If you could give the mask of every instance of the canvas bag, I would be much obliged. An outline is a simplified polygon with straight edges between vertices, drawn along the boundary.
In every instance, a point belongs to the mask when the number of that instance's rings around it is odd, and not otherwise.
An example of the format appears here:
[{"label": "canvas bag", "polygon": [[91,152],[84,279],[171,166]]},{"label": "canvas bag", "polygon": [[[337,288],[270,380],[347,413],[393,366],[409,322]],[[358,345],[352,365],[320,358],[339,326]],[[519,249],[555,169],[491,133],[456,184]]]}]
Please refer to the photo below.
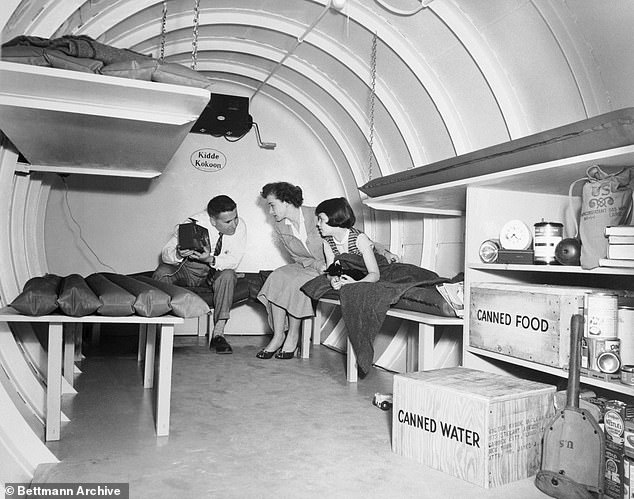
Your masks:
[{"label": "canvas bag", "polygon": [[[578,231],[581,243],[581,266],[585,269],[591,269],[599,266],[599,258],[605,258],[607,253],[607,239],[604,232],[606,226],[617,225],[626,225],[630,223],[632,211],[632,189],[629,185],[632,179],[632,168],[625,168],[615,173],[607,173],[596,165],[588,168],[586,172],[585,182],[582,189],[581,210]],[[571,192],[573,187],[577,180],[571,186]]]}]

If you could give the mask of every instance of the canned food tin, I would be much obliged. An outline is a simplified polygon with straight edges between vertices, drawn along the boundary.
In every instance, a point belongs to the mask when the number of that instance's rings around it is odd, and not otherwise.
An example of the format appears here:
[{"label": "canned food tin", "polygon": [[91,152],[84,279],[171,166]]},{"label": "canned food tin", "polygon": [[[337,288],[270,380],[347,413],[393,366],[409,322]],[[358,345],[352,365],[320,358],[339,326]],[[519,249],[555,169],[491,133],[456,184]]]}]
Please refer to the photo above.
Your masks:
[{"label": "canned food tin", "polygon": [[584,300],[586,331],[588,337],[617,338],[617,333],[616,327],[617,325],[618,303],[617,295],[609,293],[587,293]]},{"label": "canned food tin", "polygon": [[620,306],[617,311],[617,336],[621,341],[620,350],[622,364],[634,364],[634,307]]},{"label": "canned food tin", "polygon": [[621,383],[634,386],[634,365],[622,365],[620,375]]},{"label": "canned food tin", "polygon": [[563,224],[555,222],[547,222],[544,221],[534,224],[534,239],[534,264],[552,264],[556,263],[555,252],[556,245],[563,239]]},{"label": "canned food tin", "polygon": [[608,373],[614,373],[618,372],[621,364],[619,353],[619,342],[618,338],[588,338],[588,369]]},{"label": "canned food tin", "polygon": [[494,239],[484,240],[479,249],[479,255],[482,262],[487,263],[493,263],[497,260],[500,247],[499,241]]}]

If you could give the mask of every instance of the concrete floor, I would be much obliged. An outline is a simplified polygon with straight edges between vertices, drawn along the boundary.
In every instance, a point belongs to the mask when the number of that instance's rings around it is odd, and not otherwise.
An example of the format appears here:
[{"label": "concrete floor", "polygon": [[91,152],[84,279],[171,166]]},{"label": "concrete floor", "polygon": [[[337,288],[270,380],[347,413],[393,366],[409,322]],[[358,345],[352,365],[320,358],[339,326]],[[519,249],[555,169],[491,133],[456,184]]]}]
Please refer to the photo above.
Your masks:
[{"label": "concrete floor", "polygon": [[204,338],[175,337],[172,390],[171,428],[169,437],[156,438],[153,423],[153,391],[143,389],[141,365],[137,364],[133,338],[129,350],[88,352],[76,381],[77,395],[65,397],[63,408],[71,421],[63,426],[61,440],[47,445],[62,462],[38,468],[34,482],[130,482],[130,498],[445,498],[545,498],[530,478],[489,491],[392,453],[390,441],[391,413],[382,411],[370,403],[375,392],[392,393],[392,374],[376,368],[356,385],[345,381],[345,356],[322,346],[312,347],[310,360],[257,360],[254,355],[268,340],[261,336],[229,336],[234,355],[218,355],[208,350]]}]

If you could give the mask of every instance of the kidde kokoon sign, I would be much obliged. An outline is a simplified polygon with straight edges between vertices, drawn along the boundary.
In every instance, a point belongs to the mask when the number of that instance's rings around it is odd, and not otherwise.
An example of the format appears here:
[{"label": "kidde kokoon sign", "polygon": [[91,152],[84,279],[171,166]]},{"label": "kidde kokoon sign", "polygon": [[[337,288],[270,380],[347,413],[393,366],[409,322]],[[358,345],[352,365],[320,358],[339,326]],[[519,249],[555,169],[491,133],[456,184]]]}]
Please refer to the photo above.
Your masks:
[{"label": "kidde kokoon sign", "polygon": [[196,169],[207,172],[215,172],[223,169],[226,165],[226,156],[221,152],[214,149],[206,148],[197,150],[191,155],[190,160],[191,163]]}]

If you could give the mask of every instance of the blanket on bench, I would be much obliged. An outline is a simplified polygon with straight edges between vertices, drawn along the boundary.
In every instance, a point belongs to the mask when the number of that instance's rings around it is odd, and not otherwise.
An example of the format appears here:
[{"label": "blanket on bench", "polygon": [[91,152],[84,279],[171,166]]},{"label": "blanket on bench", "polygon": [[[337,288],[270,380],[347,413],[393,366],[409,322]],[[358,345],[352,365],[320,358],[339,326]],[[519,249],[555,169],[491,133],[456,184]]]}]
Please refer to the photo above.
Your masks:
[{"label": "blanket on bench", "polygon": [[[327,295],[340,299],[342,316],[348,331],[348,336],[357,356],[357,362],[361,376],[365,376],[372,367],[374,354],[373,342],[385,319],[388,309],[399,301],[405,292],[415,287],[431,287],[451,280],[440,277],[434,272],[414,265],[401,263],[388,263],[383,259],[378,259],[380,274],[380,280],[374,283],[364,282],[343,286],[338,293],[331,288],[327,275],[318,276],[307,283],[300,289],[313,299],[317,300]],[[365,269],[362,256],[345,254],[338,257],[342,264],[351,268]]]}]

